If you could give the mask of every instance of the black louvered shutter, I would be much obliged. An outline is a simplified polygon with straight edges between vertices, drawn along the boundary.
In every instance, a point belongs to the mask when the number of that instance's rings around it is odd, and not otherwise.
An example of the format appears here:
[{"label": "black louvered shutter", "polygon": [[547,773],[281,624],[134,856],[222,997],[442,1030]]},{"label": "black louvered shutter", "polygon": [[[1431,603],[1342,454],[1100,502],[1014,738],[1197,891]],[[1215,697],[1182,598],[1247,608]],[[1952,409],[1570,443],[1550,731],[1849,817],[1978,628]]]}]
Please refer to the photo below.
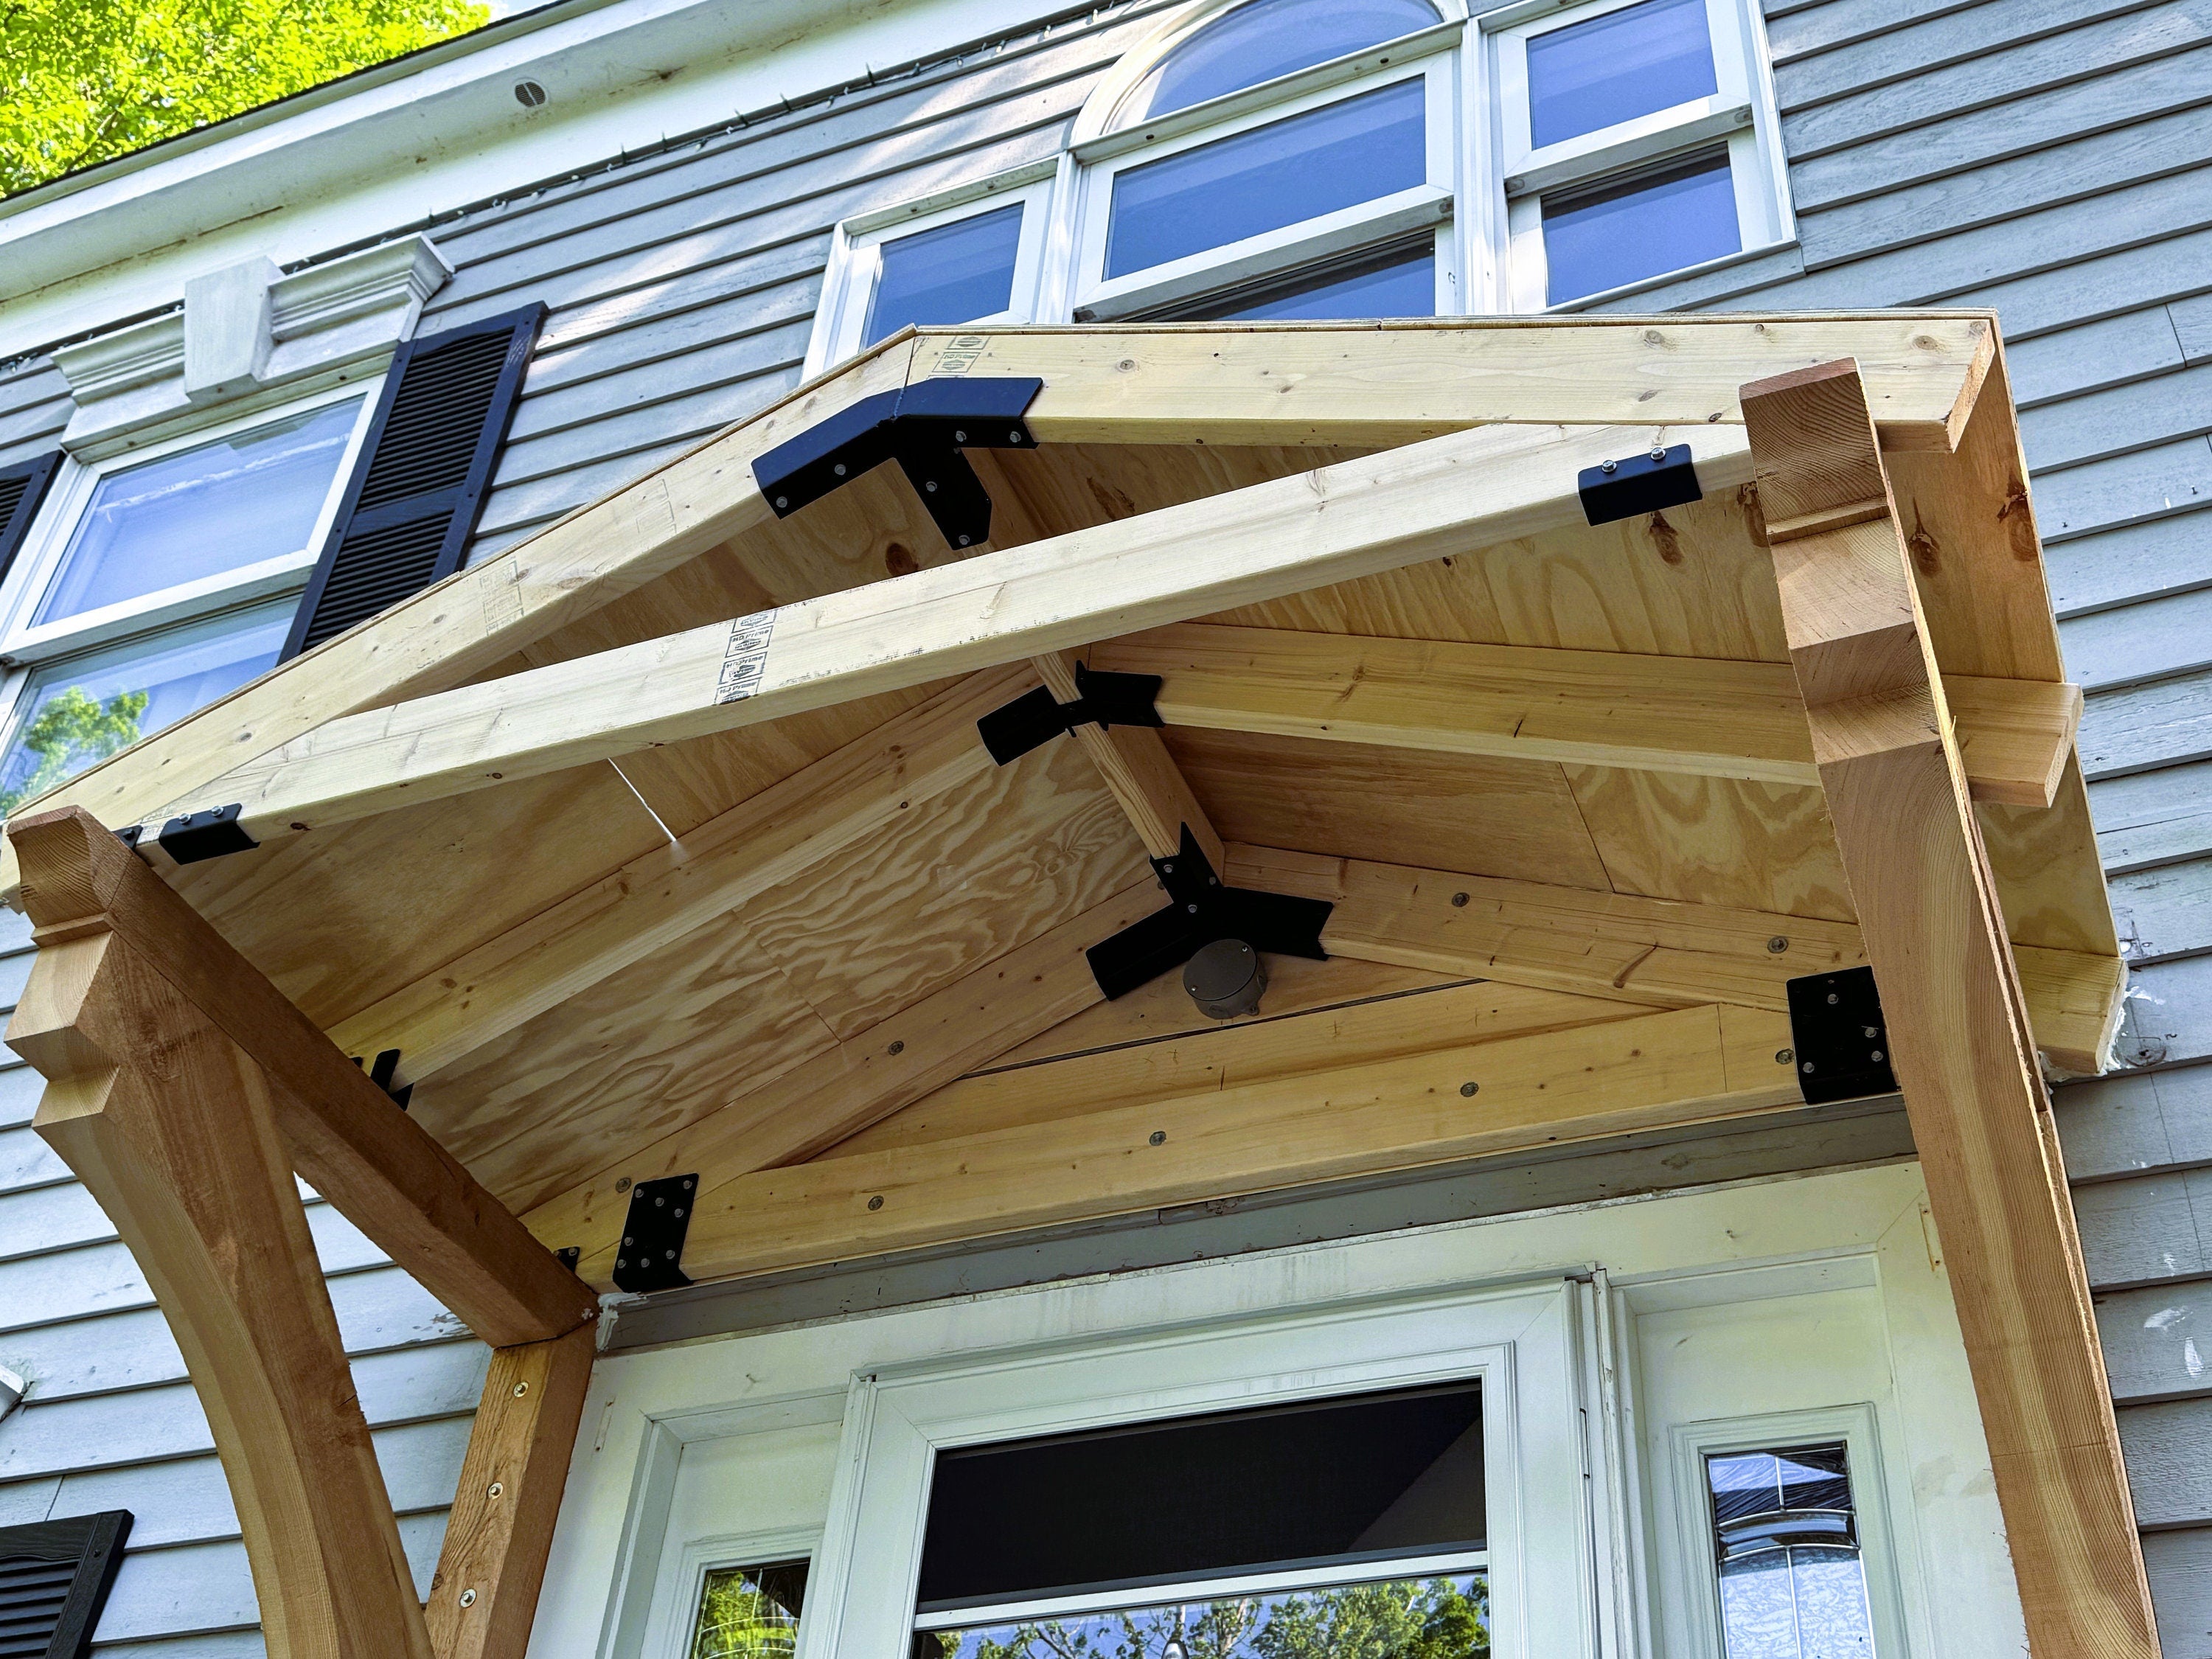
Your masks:
[{"label": "black louvered shutter", "polygon": [[58,450],[27,460],[0,467],[0,578],[4,578],[27,532],[54,473],[64,456]]},{"label": "black louvered shutter", "polygon": [[116,1511],[0,1528],[0,1659],[83,1659],[116,1574],[133,1517],[129,1510]]},{"label": "black louvered shutter", "polygon": [[282,654],[287,659],[371,617],[457,568],[482,508],[545,307],[537,304],[476,324],[403,344],[397,350],[362,449]]}]

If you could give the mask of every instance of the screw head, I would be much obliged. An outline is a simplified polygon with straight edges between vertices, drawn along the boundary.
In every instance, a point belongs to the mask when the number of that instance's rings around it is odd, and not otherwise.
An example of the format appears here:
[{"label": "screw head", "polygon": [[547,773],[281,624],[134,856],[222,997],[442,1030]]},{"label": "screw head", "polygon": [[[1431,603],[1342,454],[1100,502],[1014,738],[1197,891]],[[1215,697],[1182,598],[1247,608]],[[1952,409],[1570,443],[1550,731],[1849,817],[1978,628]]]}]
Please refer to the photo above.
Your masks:
[{"label": "screw head", "polygon": [[1464,1097],[1474,1097],[1479,1091],[1479,1084],[1474,1081],[1463,1082],[1460,1088],[1460,1094]]},{"label": "screw head", "polygon": [[633,1184],[632,1177],[623,1176],[617,1179],[614,1189],[617,1194],[626,1193],[630,1190]]},{"label": "screw head", "polygon": [[459,1597],[459,1605],[465,1607],[471,1607],[477,1599],[477,1591],[472,1588],[463,1589]]},{"label": "screw head", "polygon": [[1790,942],[1787,937],[1778,935],[1769,938],[1765,948],[1770,953],[1778,954],[1787,952]]},{"label": "screw head", "polygon": [[1650,459],[1655,462],[1663,461],[1666,453],[1665,447],[1662,445],[1655,444],[1650,453]]},{"label": "screw head", "polygon": [[1794,1049],[1785,1048],[1777,1051],[1774,1057],[1777,1064],[1790,1064],[1794,1060]]},{"label": "screw head", "polygon": [[1450,902],[1454,908],[1465,908],[1470,901],[1470,896],[1467,891],[1455,892],[1451,896]]},{"label": "screw head", "polygon": [[1156,1130],[1151,1133],[1148,1139],[1150,1145],[1157,1146],[1164,1144],[1166,1139],[1165,1132]]},{"label": "screw head", "polygon": [[848,468],[844,464],[834,464],[833,470],[835,475],[841,477],[846,476]]},{"label": "screw head", "polygon": [[956,428],[953,436],[955,442],[964,444],[967,441],[967,435],[963,430]]},{"label": "screw head", "polygon": [[530,1390],[530,1383],[526,1381],[520,1381],[514,1385],[512,1392],[514,1397],[520,1398],[526,1396]]},{"label": "screw head", "polygon": [[937,492],[938,485],[935,480],[926,480],[924,487],[927,492],[933,493]]},{"label": "screw head", "polygon": [[1826,998],[1827,1004],[1832,1006],[1837,1005],[1839,1001],[1838,994],[1830,993]]},{"label": "screw head", "polygon": [[1009,433],[1009,441],[1017,445],[1024,441],[1024,434],[1018,430],[1015,430]]},{"label": "screw head", "polygon": [[780,510],[787,509],[788,506],[787,497],[779,496],[775,499],[775,507]]},{"label": "screw head", "polygon": [[884,1206],[884,1197],[880,1194],[871,1195],[867,1202],[866,1208],[871,1211],[878,1211]]},{"label": "screw head", "polygon": [[896,1056],[902,1053],[905,1046],[903,1040],[894,1040],[888,1047],[886,1051],[889,1055]]},{"label": "screw head", "polygon": [[1599,470],[1603,473],[1609,475],[1616,471],[1618,464],[1610,459],[1601,462]]},{"label": "screw head", "polygon": [[957,544],[963,548],[970,544],[972,538],[969,535],[963,533],[957,538]]},{"label": "screw head", "polygon": [[1199,908],[1194,902],[1186,904],[1187,912],[1190,914],[1196,914]]},{"label": "screw head", "polygon": [[1816,1070],[1814,1062],[1802,1062],[1800,1067],[1802,1073],[1811,1074]]},{"label": "screw head", "polygon": [[487,1490],[487,1497],[496,1498],[503,1494],[503,1482],[495,1481],[489,1485]]},{"label": "screw head", "polygon": [[1885,1057],[1882,1050],[1876,1049],[1872,1051],[1870,1057],[1871,1060],[1875,1063],[1881,1063]]}]

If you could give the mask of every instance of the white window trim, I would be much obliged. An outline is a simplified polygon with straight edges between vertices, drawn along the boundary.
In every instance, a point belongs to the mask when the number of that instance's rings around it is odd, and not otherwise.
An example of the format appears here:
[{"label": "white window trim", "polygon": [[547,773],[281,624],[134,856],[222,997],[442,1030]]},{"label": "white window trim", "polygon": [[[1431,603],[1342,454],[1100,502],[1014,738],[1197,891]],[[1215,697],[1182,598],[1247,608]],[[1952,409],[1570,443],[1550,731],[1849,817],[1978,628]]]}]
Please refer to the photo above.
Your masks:
[{"label": "white window trim", "polygon": [[[1152,124],[1113,135],[1112,154],[1081,168],[1074,213],[1076,288],[1071,308],[1077,320],[1109,320],[1291,273],[1307,264],[1384,243],[1425,227],[1439,227],[1439,302],[1449,295],[1443,274],[1451,262],[1449,223],[1459,190],[1456,52],[1460,29],[1455,26],[1423,31],[1373,55],[1389,58],[1389,65],[1356,76],[1316,78],[1328,64],[1269,84],[1285,90],[1261,104],[1241,93],[1176,112],[1156,129],[1176,134],[1146,144]],[[1425,86],[1425,179],[1422,185],[1115,278],[1103,275],[1114,180],[1121,172],[1418,78]],[[1240,112],[1225,118],[1200,119],[1218,105],[1233,105]]]},{"label": "white window trim", "polygon": [[1668,1431],[1668,1472],[1674,1490],[1673,1518],[1681,1565],[1692,1577],[1677,1599],[1687,1655],[1718,1659],[1724,1654],[1712,1518],[1703,1462],[1708,1455],[1843,1441],[1877,1659],[1910,1659],[1903,1595],[1898,1572],[1896,1539],[1890,1524],[1876,1409],[1868,1403],[1678,1424]]},{"label": "white window trim", "polygon": [[[1568,7],[1550,0],[1518,0],[1479,18],[1488,63],[1484,91],[1491,112],[1488,149],[1496,159],[1483,172],[1492,182],[1484,221],[1503,257],[1489,295],[1493,308],[1521,313],[1579,310],[1618,296],[1769,252],[1794,240],[1796,233],[1779,137],[1779,118],[1764,34],[1746,0],[1704,0],[1717,87],[1714,94],[1539,149],[1530,143],[1525,49],[1529,38],[1639,3],[1641,0],[1584,0]],[[1548,189],[1596,182],[1607,175],[1716,146],[1726,145],[1735,198],[1741,247],[1707,262],[1556,303],[1550,301],[1541,220],[1542,197]]]},{"label": "white window trim", "polygon": [[[366,437],[383,378],[377,374],[280,405],[209,422],[155,444],[86,463],[65,456],[45,503],[0,592],[0,658],[11,664],[42,663],[304,585],[325,539]],[[355,398],[360,408],[325,501],[302,548],[261,562],[164,588],[105,607],[35,626],[28,621],[58,573],[83,514],[105,477],[255,428]]]},{"label": "white window trim", "polygon": [[1309,1306],[1291,1313],[1155,1330],[971,1360],[856,1375],[848,1399],[836,1485],[799,1638],[799,1659],[872,1659],[903,1651],[910,1638],[930,1474],[938,1449],[1479,1376],[1482,1382],[1490,1591],[1495,1650],[1504,1659],[1595,1657],[1593,1546],[1577,1305],[1565,1280],[1534,1287]]},{"label": "white window trim", "polygon": [[859,351],[879,273],[883,244],[1021,203],[1024,210],[1007,308],[988,317],[972,319],[978,326],[1036,320],[1060,166],[1056,159],[1030,165],[904,204],[854,216],[836,225],[801,377],[809,380]]}]

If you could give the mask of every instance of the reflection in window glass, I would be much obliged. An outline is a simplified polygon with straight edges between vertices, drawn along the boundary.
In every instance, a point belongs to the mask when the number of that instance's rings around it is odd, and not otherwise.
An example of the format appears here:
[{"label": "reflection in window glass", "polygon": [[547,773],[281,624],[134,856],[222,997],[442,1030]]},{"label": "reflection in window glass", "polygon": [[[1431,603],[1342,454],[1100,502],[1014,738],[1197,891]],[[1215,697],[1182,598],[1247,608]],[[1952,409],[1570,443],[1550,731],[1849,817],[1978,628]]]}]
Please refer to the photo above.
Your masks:
[{"label": "reflection in window glass", "polygon": [[1720,153],[1583,192],[1547,194],[1541,205],[1549,303],[1557,304],[1736,252],[1741,246],[1732,173],[1727,154]]},{"label": "reflection in window glass", "polygon": [[1717,93],[1717,86],[1704,0],[1644,0],[1643,3],[1533,36],[1527,42],[1527,66],[1532,145],[1538,149]]},{"label": "reflection in window glass", "polygon": [[279,602],[194,623],[42,668],[33,675],[22,697],[18,728],[0,763],[0,816],[145,736],[149,735],[272,667],[289,627],[297,599]]},{"label": "reflection in window glass", "polygon": [[1416,78],[1123,171],[1115,178],[1105,264],[1109,278],[1146,269],[1422,184],[1426,177],[1424,127],[1425,82]]},{"label": "reflection in window glass", "polygon": [[1869,1659],[1873,1651],[1870,1619],[1844,1444],[1708,1455],[1705,1465],[1714,1518],[1727,1659]]},{"label": "reflection in window glass", "polygon": [[916,1633],[911,1659],[1484,1659],[1491,1650],[1486,1580],[1480,1573],[1461,1574],[1296,1591],[1222,1595],[1110,1612],[1029,1619]]},{"label": "reflection in window glass", "polygon": [[880,249],[881,267],[864,331],[863,345],[871,345],[906,325],[956,325],[1000,313],[1009,309],[1024,205],[1020,203],[884,243]]},{"label": "reflection in window glass", "polygon": [[319,408],[149,462],[109,473],[99,482],[59,569],[33,618],[33,624],[53,622],[182,584],[304,550],[331,490],[361,405],[357,398]]},{"label": "reflection in window glass", "polygon": [[1401,251],[1350,270],[1338,270],[1257,295],[1249,291],[1186,313],[1189,320],[1331,320],[1430,316],[1435,312],[1435,261],[1432,244],[1425,244],[1411,254]]},{"label": "reflection in window glass", "polygon": [[706,1574],[689,1659],[789,1659],[794,1650],[809,1564],[803,1559],[764,1565],[713,1569]]},{"label": "reflection in window glass", "polygon": [[1125,107],[1133,119],[1164,114],[1429,27],[1440,19],[1427,0],[1253,0],[1200,29],[1170,52],[1139,86]]}]

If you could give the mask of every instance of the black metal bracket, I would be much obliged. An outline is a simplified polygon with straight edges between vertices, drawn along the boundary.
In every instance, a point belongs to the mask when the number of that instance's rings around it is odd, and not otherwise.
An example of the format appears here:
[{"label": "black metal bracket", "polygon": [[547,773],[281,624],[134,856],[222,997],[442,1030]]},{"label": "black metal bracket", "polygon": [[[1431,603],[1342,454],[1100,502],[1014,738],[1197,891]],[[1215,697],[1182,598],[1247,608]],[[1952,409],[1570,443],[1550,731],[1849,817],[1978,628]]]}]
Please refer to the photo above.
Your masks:
[{"label": "black metal bracket", "polygon": [[1092,671],[1078,662],[1073,673],[1079,696],[1074,703],[1059,704],[1049,688],[1038,686],[978,720],[978,730],[993,759],[1001,766],[1083,723],[1094,721],[1101,726],[1162,726],[1164,723],[1153,705],[1163,682],[1160,676]]},{"label": "black metal bracket", "polygon": [[241,804],[233,804],[167,821],[155,841],[173,861],[181,866],[255,848],[259,844],[250,837],[238,821],[242,811]]},{"label": "black metal bracket", "polygon": [[1690,447],[1680,445],[1582,470],[1577,476],[1578,493],[1589,524],[1595,526],[1700,501],[1704,493],[1695,474]]},{"label": "black metal bracket", "polygon": [[1888,1057],[1885,1021],[1872,968],[1862,967],[1790,979],[1786,986],[1796,1066],[1803,1098],[1809,1105],[1893,1093],[1898,1088]]},{"label": "black metal bracket", "polygon": [[612,1278],[617,1286],[626,1292],[644,1293],[684,1286],[694,1282],[679,1268],[698,1178],[694,1173],[638,1182],[631,1188],[630,1201]]},{"label": "black metal bracket", "polygon": [[557,1248],[554,1254],[563,1267],[574,1273],[580,1265],[581,1249],[579,1245]]},{"label": "black metal bracket", "polygon": [[[401,1051],[393,1048],[380,1052],[368,1068],[370,1079],[404,1111],[407,1109],[411,1097],[412,1084],[394,1087]],[[362,1066],[363,1061],[361,1056],[349,1056],[357,1067]]]},{"label": "black metal bracket", "polygon": [[1328,902],[1230,887],[1222,883],[1187,824],[1181,828],[1180,850],[1175,857],[1150,860],[1170,901],[1166,907],[1089,949],[1086,957],[1103,994],[1112,1000],[1181,966],[1204,945],[1225,939],[1241,939],[1260,951],[1326,960],[1319,936],[1334,906]]},{"label": "black metal bracket", "polygon": [[131,824],[112,832],[116,837],[125,848],[137,852],[143,828],[142,824]]},{"label": "black metal bracket", "polygon": [[966,548],[988,539],[993,502],[961,451],[969,447],[1031,449],[1036,445],[1023,416],[1044,383],[1036,378],[939,376],[862,398],[757,459],[752,467],[757,485],[779,518],[787,517],[886,461],[897,461],[950,546]]}]

